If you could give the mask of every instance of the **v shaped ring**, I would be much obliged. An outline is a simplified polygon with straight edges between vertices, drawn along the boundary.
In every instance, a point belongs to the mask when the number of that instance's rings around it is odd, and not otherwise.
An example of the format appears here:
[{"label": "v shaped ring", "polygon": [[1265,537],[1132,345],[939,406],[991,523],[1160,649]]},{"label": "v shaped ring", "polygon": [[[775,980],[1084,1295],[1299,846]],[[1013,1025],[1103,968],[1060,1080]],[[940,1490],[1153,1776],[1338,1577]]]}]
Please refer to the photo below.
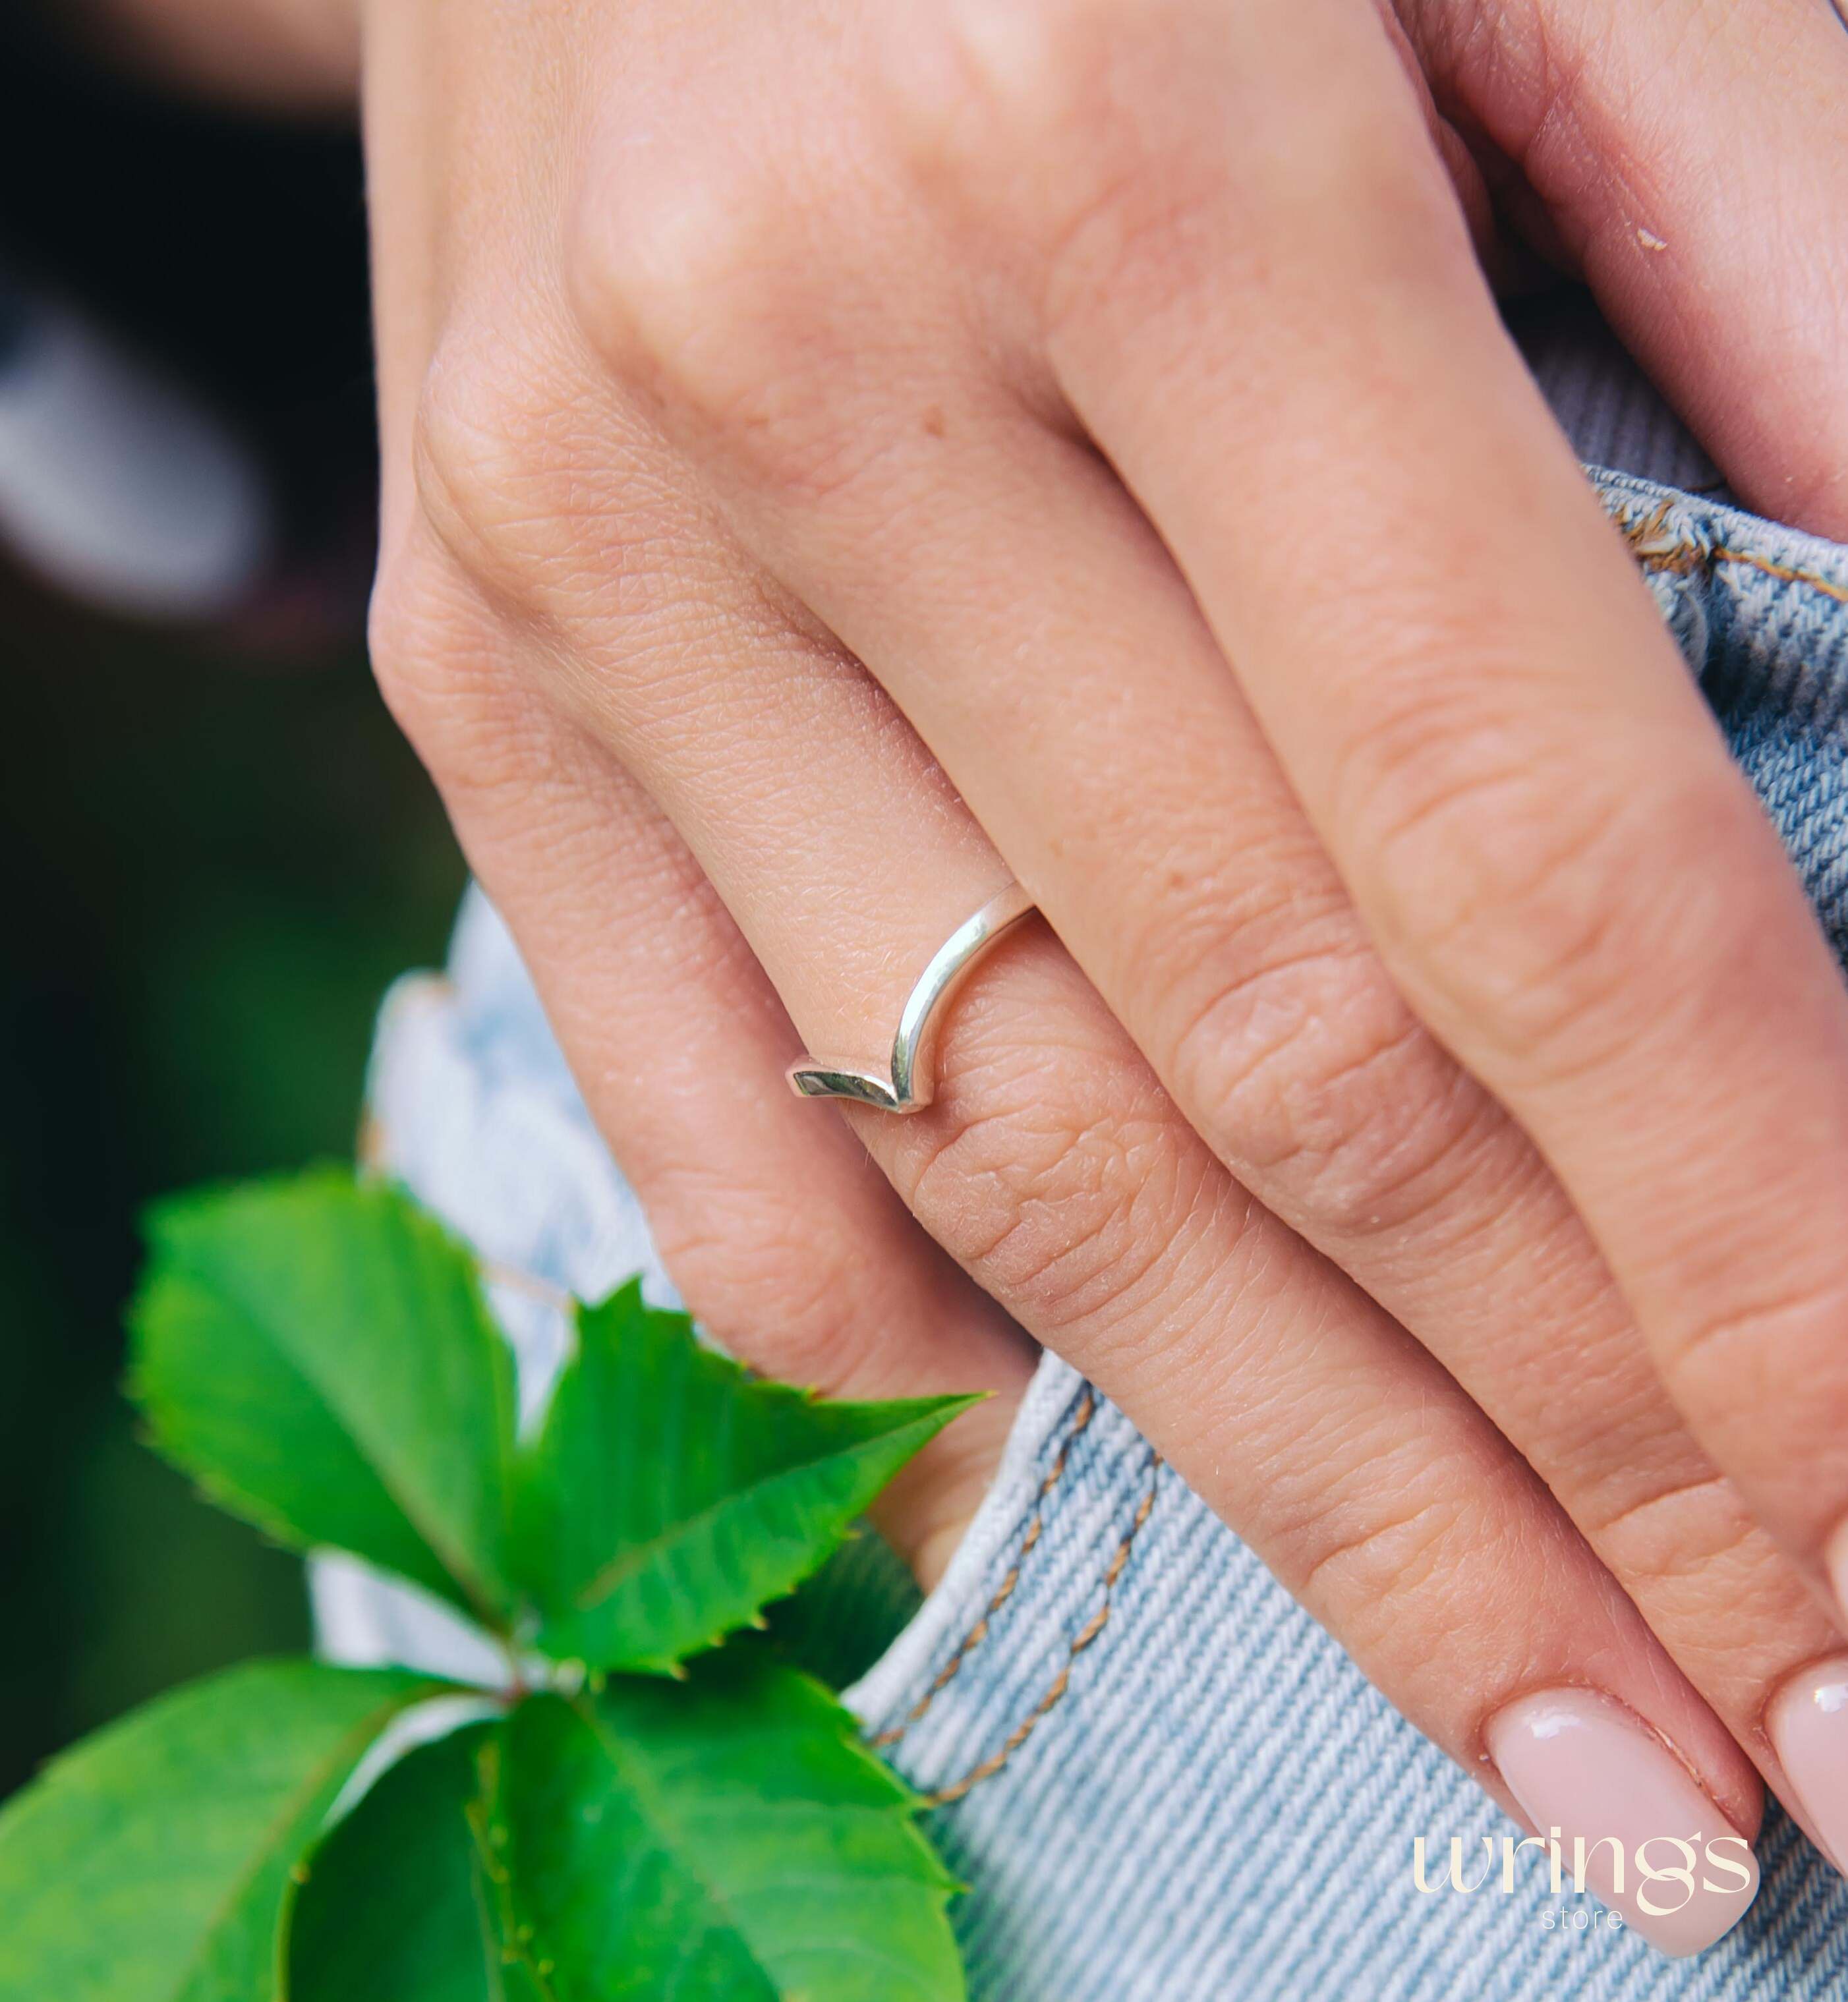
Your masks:
[{"label": "v shaped ring", "polygon": [[1025,919],[1036,906],[1020,884],[1012,883],[957,930],[930,961],[905,1003],[892,1047],[889,1074],[884,1076],[805,1057],[786,1072],[789,1082],[797,1094],[805,1098],[849,1100],[902,1115],[924,1109],[935,1097],[934,1028],[941,1022],[940,1011],[988,950]]}]

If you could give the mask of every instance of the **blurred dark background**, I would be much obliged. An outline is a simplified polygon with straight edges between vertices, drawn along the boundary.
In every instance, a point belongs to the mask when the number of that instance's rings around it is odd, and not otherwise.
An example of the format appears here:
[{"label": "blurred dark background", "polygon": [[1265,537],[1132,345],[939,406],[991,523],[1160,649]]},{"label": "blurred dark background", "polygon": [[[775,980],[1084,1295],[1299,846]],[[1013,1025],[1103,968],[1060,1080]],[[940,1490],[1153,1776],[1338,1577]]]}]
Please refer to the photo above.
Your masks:
[{"label": "blurred dark background", "polygon": [[462,873],[433,796],[372,691],[360,641],[372,473],[361,197],[356,148],[346,131],[260,128],[184,106],[70,61],[9,12],[0,22],[0,256],[127,336],[231,416],[284,496],[292,579],[242,626],[182,636],[110,623],[63,602],[0,563],[0,812],[5,814],[5,925],[0,950],[0,1795],[51,1750],[173,1680],[256,1651],[299,1646],[307,1637],[299,1566],[203,1505],[141,1447],[119,1392],[121,1310],[137,1268],[136,1214],[159,1191],[350,1153],[372,1013],[394,975],[439,957]]}]

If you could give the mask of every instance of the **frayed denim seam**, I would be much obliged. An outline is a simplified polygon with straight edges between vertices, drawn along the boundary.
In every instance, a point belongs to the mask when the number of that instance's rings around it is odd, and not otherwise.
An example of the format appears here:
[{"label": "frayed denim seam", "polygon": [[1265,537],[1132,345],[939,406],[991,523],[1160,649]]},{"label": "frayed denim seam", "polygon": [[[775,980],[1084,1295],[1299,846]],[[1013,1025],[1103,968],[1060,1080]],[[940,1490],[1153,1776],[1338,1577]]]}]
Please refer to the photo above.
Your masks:
[{"label": "frayed denim seam", "polygon": [[1620,504],[1613,507],[1613,518],[1644,572],[1685,575],[1709,575],[1719,564],[1731,563],[1751,568],[1773,580],[1809,588],[1836,602],[1848,605],[1848,587],[1814,573],[1722,543],[1703,542],[1697,537],[1670,536],[1658,541],[1675,503],[1665,500],[1646,518],[1640,519]]}]

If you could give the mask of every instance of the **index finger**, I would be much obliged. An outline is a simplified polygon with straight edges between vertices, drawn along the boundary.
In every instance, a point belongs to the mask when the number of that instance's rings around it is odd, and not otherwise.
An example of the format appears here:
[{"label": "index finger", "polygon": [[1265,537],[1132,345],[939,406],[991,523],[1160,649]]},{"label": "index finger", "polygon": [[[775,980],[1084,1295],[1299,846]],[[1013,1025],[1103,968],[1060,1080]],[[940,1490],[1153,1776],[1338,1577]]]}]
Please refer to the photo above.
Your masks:
[{"label": "index finger", "polygon": [[1533,9],[1436,6],[1403,10],[1438,97],[1487,136],[1520,172],[1611,320],[1749,504],[1804,528],[1838,536],[1848,533],[1848,340],[1843,338],[1841,302],[1848,292],[1848,34],[1820,0],[1761,0],[1749,8],[1711,0],[1550,0],[1542,35]]},{"label": "index finger", "polygon": [[1837,1210],[1848,1180],[1848,997],[1796,877],[1504,332],[1393,52],[1365,9],[1313,0],[1214,12],[1210,35],[1194,21],[1182,103],[1138,108],[1135,54],[1097,65],[1091,96],[1073,92],[1075,186],[1049,267],[1048,344],[1063,391],[1174,553],[1396,980],[1434,1031],[1524,1124],[1578,1204],[1644,1326],[1668,1388],[1710,1451],[1812,1573],[1848,1508],[1848,1246]]}]

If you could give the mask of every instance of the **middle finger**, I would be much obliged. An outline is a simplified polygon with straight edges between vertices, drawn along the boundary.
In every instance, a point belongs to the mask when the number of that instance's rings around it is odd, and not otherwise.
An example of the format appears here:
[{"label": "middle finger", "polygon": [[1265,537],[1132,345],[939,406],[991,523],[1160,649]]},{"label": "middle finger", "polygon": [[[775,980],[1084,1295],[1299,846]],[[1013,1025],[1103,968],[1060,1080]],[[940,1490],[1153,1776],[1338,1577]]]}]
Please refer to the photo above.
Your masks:
[{"label": "middle finger", "polygon": [[[1829,1622],[1672,1408],[1609,1274],[1564,1191],[1519,1128],[1424,1031],[1393,988],[1171,561],[1109,473],[1083,445],[1036,420],[944,343],[935,366],[905,328],[882,344],[876,314],[846,316],[838,342],[786,360],[790,380],[829,379],[825,407],[861,417],[857,436],[804,429],[793,397],[748,440],[783,476],[744,504],[760,546],[896,695],[995,843],[1222,1161],[1422,1338],[1527,1456],[1764,1770],[1783,1778],[1765,1720],[1769,1693],[1838,1644]],[[674,749],[657,734],[650,782],[725,839],[699,766],[710,757],[710,707]],[[797,768],[840,755],[818,727]]]}]

